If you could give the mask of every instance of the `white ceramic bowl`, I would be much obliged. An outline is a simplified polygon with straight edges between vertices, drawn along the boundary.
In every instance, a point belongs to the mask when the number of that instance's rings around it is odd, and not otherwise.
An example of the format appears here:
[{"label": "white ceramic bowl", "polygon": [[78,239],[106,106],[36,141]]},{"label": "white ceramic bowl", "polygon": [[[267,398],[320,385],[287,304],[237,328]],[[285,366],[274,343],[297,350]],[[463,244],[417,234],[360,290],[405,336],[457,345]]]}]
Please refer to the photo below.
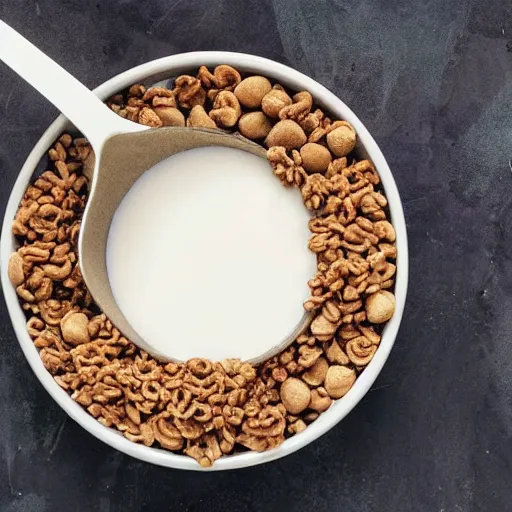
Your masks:
[{"label": "white ceramic bowl", "polygon": [[[151,83],[195,69],[204,64],[210,67],[219,64],[229,64],[242,71],[269,76],[293,90],[307,90],[313,95],[315,102],[338,118],[348,120],[357,131],[359,143],[378,170],[388,199],[392,222],[396,230],[398,255],[395,293],[396,297],[396,312],[385,328],[380,345],[373,359],[359,377],[350,391],[341,399],[336,402],[303,432],[287,440],[278,448],[261,453],[249,452],[221,458],[209,470],[222,470],[246,467],[274,460],[289,454],[313,441],[333,427],[350,412],[371,387],[382,368],[394,343],[402,316],[406,298],[408,275],[408,253],[406,229],[401,200],[388,164],[376,143],[359,119],[343,102],[327,89],[312,79],[291,68],[264,58],[246,54],[213,51],[180,54],[159,59],[133,68],[107,81],[93,91],[103,100],[133,83],[142,82]],[[109,445],[129,455],[154,464],[181,469],[198,470],[203,469],[193,459],[163,450],[133,443],[114,430],[103,426],[70,397],[54,380],[44,367],[26,329],[26,320],[15,291],[8,279],[7,264],[10,255],[16,248],[16,242],[11,233],[11,225],[19,203],[38,163],[51,145],[68,124],[68,120],[61,115],[46,131],[28,157],[16,181],[7,206],[1,235],[0,256],[2,286],[9,313],[20,345],[35,374],[56,402],[76,421],[92,434]]]}]

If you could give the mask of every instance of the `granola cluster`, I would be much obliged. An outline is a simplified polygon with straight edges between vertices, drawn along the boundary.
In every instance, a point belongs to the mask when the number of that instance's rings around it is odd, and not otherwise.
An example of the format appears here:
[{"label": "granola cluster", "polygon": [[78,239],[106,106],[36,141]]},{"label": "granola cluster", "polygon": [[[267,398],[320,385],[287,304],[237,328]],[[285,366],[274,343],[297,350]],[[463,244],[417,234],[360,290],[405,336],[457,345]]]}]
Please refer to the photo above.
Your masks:
[{"label": "granola cluster", "polygon": [[243,76],[229,65],[220,65],[211,71],[203,65],[195,76],[185,74],[175,79],[171,88],[134,85],[109,99],[107,105],[122,117],[151,127],[182,126],[218,129],[239,133],[266,146],[273,171],[285,186],[298,186],[306,206],[311,212],[309,249],[317,255],[317,272],[308,283],[312,294],[303,307],[316,313],[309,327],[288,349],[258,367],[233,359],[216,362],[196,358],[180,364],[158,362],[125,338],[98,308],[84,285],[78,261],[77,239],[88,192],[88,181],[84,173],[94,155],[87,141],[64,133],[48,152],[48,170],[35,177],[26,190],[13,223],[13,232],[19,242],[19,249],[11,255],[8,272],[27,317],[27,328],[44,364],[59,385],[103,425],[115,428],[132,441],[192,456],[205,468],[224,455],[247,449],[261,451],[274,448],[290,436],[300,433],[334,402],[345,395],[378,349],[382,325],[394,315],[395,303],[393,292],[396,255],[395,232],[387,217],[387,201],[379,185],[379,177],[370,160],[357,161],[351,156],[357,140],[354,128],[347,121],[331,119],[315,105],[311,94],[304,90],[292,95],[283,87],[262,76]]}]

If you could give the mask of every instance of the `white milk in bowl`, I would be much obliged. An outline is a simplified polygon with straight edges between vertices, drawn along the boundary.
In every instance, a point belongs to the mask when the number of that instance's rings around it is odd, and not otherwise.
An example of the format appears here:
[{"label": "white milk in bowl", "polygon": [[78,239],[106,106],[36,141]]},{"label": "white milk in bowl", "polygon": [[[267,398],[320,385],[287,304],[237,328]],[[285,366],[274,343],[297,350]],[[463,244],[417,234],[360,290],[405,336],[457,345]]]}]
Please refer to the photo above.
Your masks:
[{"label": "white milk in bowl", "polygon": [[285,188],[273,174],[269,163],[264,159],[244,151],[220,146],[189,150],[167,158],[141,176],[123,199],[113,218],[107,245],[107,268],[112,291],[120,309],[138,334],[158,352],[179,360],[200,357],[216,360],[227,358],[251,359],[269,350],[291,334],[303,317],[303,303],[310,294],[306,283],[316,272],[316,258],[307,248],[309,215],[296,188]]}]

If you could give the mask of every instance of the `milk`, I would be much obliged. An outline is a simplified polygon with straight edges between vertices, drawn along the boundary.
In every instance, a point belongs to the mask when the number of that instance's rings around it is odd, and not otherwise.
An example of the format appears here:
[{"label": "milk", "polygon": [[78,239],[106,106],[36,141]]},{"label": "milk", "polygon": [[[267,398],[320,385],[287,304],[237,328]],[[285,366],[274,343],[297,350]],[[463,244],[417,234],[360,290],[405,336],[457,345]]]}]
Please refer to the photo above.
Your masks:
[{"label": "milk", "polygon": [[195,149],[180,153],[162,161],[139,178],[122,201],[113,219],[107,245],[107,264],[109,279],[117,304],[132,326],[147,343],[159,352],[180,360],[198,357],[220,360],[226,358],[250,359],[265,352],[288,336],[300,321],[304,312],[302,304],[308,296],[307,282],[316,272],[316,258],[307,248],[309,215],[296,188],[284,188],[274,175],[267,161],[244,151],[221,147]]}]

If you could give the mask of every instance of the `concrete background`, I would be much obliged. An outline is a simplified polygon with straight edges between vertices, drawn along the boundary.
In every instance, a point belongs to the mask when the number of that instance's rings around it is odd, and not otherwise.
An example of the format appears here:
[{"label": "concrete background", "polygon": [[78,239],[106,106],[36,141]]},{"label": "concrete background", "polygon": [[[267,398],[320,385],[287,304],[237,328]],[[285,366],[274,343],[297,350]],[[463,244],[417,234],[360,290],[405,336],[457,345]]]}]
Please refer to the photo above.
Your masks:
[{"label": "concrete background", "polygon": [[[511,509],[512,445],[512,231],[509,219],[512,213],[512,5],[505,0],[318,0],[205,1],[195,0],[0,0],[0,17],[14,26],[91,88],[133,65],[178,52],[213,49],[249,52],[284,62],[317,79],[349,104],[375,136],[394,172],[404,203],[409,232],[411,264],[409,301],[395,349],[372,391],[342,423],[318,441],[290,457],[265,466],[221,474],[195,474],[162,469],[132,459],[102,444],[65,416],[34,377],[18,346],[1,298],[0,309],[0,512],[91,511],[345,511],[501,512]],[[4,209],[13,181],[32,146],[58,112],[5,66],[0,66],[0,215]]]}]

